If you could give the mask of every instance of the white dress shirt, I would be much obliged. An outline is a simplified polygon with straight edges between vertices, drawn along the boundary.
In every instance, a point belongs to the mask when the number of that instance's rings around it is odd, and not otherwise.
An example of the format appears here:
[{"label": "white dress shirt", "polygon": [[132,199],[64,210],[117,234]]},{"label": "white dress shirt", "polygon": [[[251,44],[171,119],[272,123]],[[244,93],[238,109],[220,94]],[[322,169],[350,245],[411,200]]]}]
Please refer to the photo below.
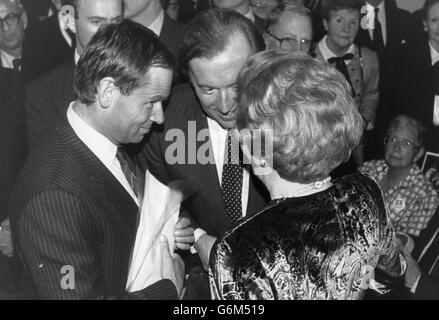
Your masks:
[{"label": "white dress shirt", "polygon": [[[319,49],[325,61],[329,61],[327,60],[334,57],[338,57],[338,55],[337,55],[331,51],[327,44],[327,35],[324,36],[324,37],[318,44]],[[354,54],[355,52],[355,46],[353,43],[349,48],[345,54],[350,53]],[[347,63],[345,64],[349,65],[351,61],[349,60],[344,62]]]},{"label": "white dress shirt", "polygon": [[2,50],[0,50],[1,59],[3,68],[12,69],[14,69],[13,62],[13,60],[18,58],[21,59],[21,57],[15,57]]},{"label": "white dress shirt", "polygon": [[[386,18],[386,14],[384,2],[383,0],[378,6],[377,8],[379,9],[378,14],[378,21],[380,22],[381,26],[384,44],[385,46],[387,42],[387,37]],[[367,1],[366,3],[367,17],[371,20],[369,20],[372,25],[375,20],[375,7],[370,4]],[[372,40],[373,38],[374,29],[369,28],[369,33]]]},{"label": "white dress shirt", "polygon": [[69,123],[80,140],[88,147],[113,175],[129,194],[139,207],[139,201],[138,199],[126,178],[122,170],[119,162],[116,156],[117,150],[118,147],[114,144],[106,137],[94,129],[77,114],[73,109],[73,101],[69,106],[67,112],[67,118]]},{"label": "white dress shirt", "polygon": [[255,21],[255,17],[253,11],[250,9],[244,16],[249,19],[254,23]]},{"label": "white dress shirt", "polygon": [[[439,95],[437,95],[435,96],[434,107],[433,118],[433,122],[435,126],[439,126]],[[429,45],[430,47],[430,51],[432,63],[432,65],[439,61],[439,54],[430,43]]]},{"label": "white dress shirt", "polygon": [[158,16],[147,28],[154,32],[159,37],[163,26],[164,20],[164,12],[162,9],[160,13]]}]

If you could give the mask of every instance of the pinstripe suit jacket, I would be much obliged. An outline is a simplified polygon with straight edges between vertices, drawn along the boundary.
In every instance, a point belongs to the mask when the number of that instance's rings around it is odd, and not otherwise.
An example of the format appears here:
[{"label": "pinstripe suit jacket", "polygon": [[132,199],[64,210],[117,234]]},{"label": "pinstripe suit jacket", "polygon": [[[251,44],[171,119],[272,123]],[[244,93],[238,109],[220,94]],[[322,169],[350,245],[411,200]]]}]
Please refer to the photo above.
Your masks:
[{"label": "pinstripe suit jacket", "polygon": [[[152,133],[148,142],[139,157],[142,169],[147,168],[165,185],[174,180],[186,180],[196,191],[196,196],[190,198],[182,205],[183,215],[187,215],[191,218],[194,227],[201,227],[210,235],[217,237],[221,235],[231,226],[231,222],[226,213],[225,204],[221,194],[220,185],[215,164],[201,164],[197,161],[193,164],[188,164],[188,153],[195,148],[190,147],[190,143],[195,143],[197,150],[209,140],[205,137],[197,139],[198,133],[202,130],[208,128],[207,119],[192,89],[187,83],[174,88],[171,98],[165,112],[164,126]],[[167,164],[165,157],[166,150],[174,141],[165,141],[166,133],[172,129],[181,130],[185,138],[185,164]],[[267,191],[260,181],[254,175],[250,174],[249,194],[246,216],[253,215],[265,207],[269,199]],[[190,132],[188,125],[189,120],[196,124],[196,131]]]},{"label": "pinstripe suit jacket", "polygon": [[[80,141],[69,124],[65,122],[51,131],[40,148],[36,149],[27,160],[19,177],[11,199],[11,226],[17,253],[24,266],[25,274],[29,275],[39,298],[52,299],[125,298],[177,299],[175,287],[170,280],[162,280],[138,293],[126,294],[125,289],[131,252],[135,241],[138,207],[120,183],[90,150]],[[74,289],[63,289],[61,284],[65,275],[61,269],[65,266],[72,266],[74,271]]]}]

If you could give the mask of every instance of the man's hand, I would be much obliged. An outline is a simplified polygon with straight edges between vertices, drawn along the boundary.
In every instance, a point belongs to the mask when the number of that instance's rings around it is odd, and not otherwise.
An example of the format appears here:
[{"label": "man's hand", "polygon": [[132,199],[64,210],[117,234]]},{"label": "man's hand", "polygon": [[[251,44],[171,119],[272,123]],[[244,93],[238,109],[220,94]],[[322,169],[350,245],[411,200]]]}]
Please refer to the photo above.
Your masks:
[{"label": "man's hand", "polygon": [[209,258],[211,249],[217,238],[211,236],[207,234],[203,234],[198,240],[195,244],[195,247],[197,251],[203,265],[203,268],[207,271],[208,271],[209,265]]},{"label": "man's hand", "polygon": [[405,286],[411,289],[412,289],[420,277],[421,275],[421,271],[418,265],[416,260],[412,257],[406,246],[404,246],[404,245],[400,239],[396,238],[396,241],[398,248],[401,252],[405,258],[407,262],[407,268],[405,274]]},{"label": "man's hand", "polygon": [[175,230],[174,236],[175,238],[175,248],[183,250],[189,250],[194,243],[195,240],[194,235],[194,229],[190,226],[191,222],[189,218],[184,217],[180,217],[176,225]]},{"label": "man's hand", "polygon": [[10,229],[9,220],[10,219],[5,219],[2,223],[0,227],[0,252],[4,255],[8,257],[12,257],[13,252],[13,248]]},{"label": "man's hand", "polygon": [[169,244],[166,236],[162,235],[159,240],[160,251],[162,254],[163,263],[162,264],[161,275],[162,279],[168,279],[172,281],[176,287],[178,295],[181,299],[183,292],[184,283],[185,275],[185,266],[183,260],[177,253],[173,259],[169,249]]}]

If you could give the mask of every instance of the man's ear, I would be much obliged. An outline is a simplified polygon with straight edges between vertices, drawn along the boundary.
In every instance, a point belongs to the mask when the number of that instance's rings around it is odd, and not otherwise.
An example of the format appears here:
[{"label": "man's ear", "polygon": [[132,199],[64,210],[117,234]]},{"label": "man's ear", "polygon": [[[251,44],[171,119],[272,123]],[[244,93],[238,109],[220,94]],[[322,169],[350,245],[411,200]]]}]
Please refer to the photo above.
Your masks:
[{"label": "man's ear", "polygon": [[102,79],[101,79],[98,86],[97,93],[97,97],[99,104],[100,107],[105,109],[110,108],[117,99],[120,94],[120,92],[118,88],[114,85],[114,79],[110,77],[106,77]]},{"label": "man's ear", "polygon": [[329,26],[328,25],[328,21],[324,18],[323,20],[322,18],[323,25],[326,31],[327,32],[328,32]]},{"label": "man's ear", "polygon": [[24,10],[22,14],[22,19],[21,17],[22,21],[24,30],[26,30],[28,26],[28,16],[26,10]]}]

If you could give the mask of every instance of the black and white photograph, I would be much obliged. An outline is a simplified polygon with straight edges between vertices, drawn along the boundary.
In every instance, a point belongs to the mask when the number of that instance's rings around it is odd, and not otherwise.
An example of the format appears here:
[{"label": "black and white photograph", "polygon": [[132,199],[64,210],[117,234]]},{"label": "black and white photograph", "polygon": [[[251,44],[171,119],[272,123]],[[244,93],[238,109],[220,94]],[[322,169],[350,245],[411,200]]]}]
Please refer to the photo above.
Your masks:
[{"label": "black and white photograph", "polygon": [[[275,310],[265,307],[264,300],[439,300],[439,0],[0,0],[0,300],[166,300],[170,304],[158,311],[168,318],[211,318],[246,315],[256,319],[270,316]],[[240,300],[243,304],[225,304],[222,300]]]}]

